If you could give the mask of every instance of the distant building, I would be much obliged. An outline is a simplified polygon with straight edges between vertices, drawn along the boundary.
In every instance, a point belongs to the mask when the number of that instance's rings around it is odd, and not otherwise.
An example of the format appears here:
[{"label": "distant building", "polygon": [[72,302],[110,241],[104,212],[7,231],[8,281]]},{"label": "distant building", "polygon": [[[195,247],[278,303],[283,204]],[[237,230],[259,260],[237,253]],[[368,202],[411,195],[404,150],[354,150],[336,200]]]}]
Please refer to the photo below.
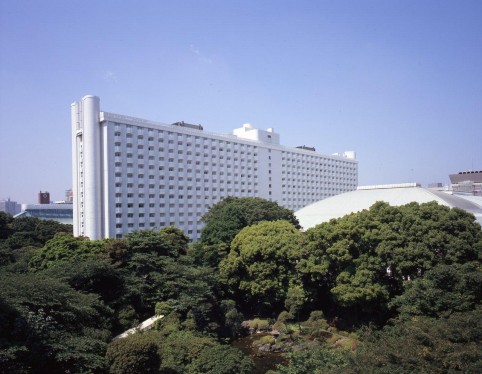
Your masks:
[{"label": "distant building", "polygon": [[0,211],[6,212],[7,213],[13,216],[17,214],[21,211],[21,206],[15,201],[11,201],[9,197],[7,200],[0,200]]},{"label": "distant building", "polygon": [[22,204],[21,209],[22,210],[19,214],[15,215],[15,218],[24,217],[33,217],[45,220],[53,220],[65,224],[73,224],[73,204]]},{"label": "distant building", "polygon": [[38,204],[50,204],[50,196],[49,192],[45,191],[45,192],[40,191],[38,195]]},{"label": "distant building", "polygon": [[200,219],[213,204],[228,196],[245,197],[260,197],[277,202],[282,206],[295,210],[318,200],[356,189],[358,178],[358,164],[353,151],[335,155],[317,153],[310,147],[293,148],[280,145],[280,136],[271,127],[266,130],[256,129],[248,123],[234,130],[232,135],[206,133],[201,125],[193,125],[182,122],[166,124],[100,111],[100,99],[94,96],[86,96],[71,106],[72,134],[74,217],[74,235],[98,239],[110,237],[120,238],[135,230],[157,229],[171,225],[177,226],[192,239],[198,239],[203,225]]},{"label": "distant building", "polygon": [[451,188],[454,193],[461,193],[476,196],[482,196],[482,171],[465,171],[454,174],[449,175],[451,183]]},{"label": "distant building", "polygon": [[68,203],[73,203],[73,193],[72,189],[69,189],[65,191],[65,202]]}]

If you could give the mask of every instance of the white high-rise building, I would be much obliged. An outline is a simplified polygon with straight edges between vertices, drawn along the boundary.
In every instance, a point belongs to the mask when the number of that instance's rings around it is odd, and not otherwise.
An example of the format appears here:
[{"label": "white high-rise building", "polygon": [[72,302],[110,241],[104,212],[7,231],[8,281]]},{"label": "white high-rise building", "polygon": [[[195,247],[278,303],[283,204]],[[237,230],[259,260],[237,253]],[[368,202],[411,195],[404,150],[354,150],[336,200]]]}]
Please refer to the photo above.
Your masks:
[{"label": "white high-rise building", "polygon": [[357,189],[358,163],[355,159],[355,152],[331,155],[316,153],[313,148],[305,147],[291,148],[280,145],[279,135],[271,129],[264,130],[256,129],[247,124],[233,131],[233,135],[224,135],[204,132],[202,126],[182,123],[166,124],[100,111],[100,99],[95,96],[87,96],[72,104],[72,153],[73,159],[74,235],[97,239],[110,237],[120,238],[135,230],[156,229],[171,225],[179,227],[193,240],[199,239],[202,224],[200,219],[212,205],[228,196],[247,197],[260,197],[278,202],[282,206],[293,210],[297,210],[318,200]]}]

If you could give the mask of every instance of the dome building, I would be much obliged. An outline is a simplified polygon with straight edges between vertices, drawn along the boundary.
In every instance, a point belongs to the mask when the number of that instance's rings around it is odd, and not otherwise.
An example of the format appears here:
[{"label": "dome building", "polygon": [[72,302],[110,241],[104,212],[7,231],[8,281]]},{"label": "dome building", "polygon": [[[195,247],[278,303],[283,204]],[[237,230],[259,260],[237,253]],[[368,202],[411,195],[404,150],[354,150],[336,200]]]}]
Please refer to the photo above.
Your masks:
[{"label": "dome building", "polygon": [[368,209],[377,201],[383,201],[393,206],[401,206],[412,202],[423,203],[434,201],[441,205],[447,206],[451,208],[459,208],[471,213],[475,216],[478,223],[482,225],[482,197],[474,196],[455,195],[439,189],[434,189],[422,188],[419,184],[413,183],[405,183],[403,184],[381,185],[358,187],[357,190],[345,193],[322,200],[309,205],[295,212],[300,224],[304,230],[311,228],[321,223],[353,213]]}]

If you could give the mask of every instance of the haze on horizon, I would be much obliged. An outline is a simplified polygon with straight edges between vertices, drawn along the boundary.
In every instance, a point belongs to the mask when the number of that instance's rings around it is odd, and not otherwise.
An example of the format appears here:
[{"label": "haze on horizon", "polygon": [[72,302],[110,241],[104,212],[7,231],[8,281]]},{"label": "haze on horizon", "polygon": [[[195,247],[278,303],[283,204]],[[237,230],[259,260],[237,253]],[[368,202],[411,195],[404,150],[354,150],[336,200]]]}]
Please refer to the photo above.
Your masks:
[{"label": "haze on horizon", "polygon": [[53,200],[60,200],[71,185],[71,143],[70,104],[88,93],[100,96],[101,110],[167,123],[183,120],[190,123],[200,123],[209,132],[227,133],[247,122],[258,128],[272,127],[281,135],[281,144],[289,146],[307,145],[327,154],[349,150],[357,151],[360,185],[411,182],[449,182],[448,174],[466,170],[482,170],[482,1],[354,1],[231,1],[227,0],[161,2],[155,1],[49,1],[45,2],[2,0],[0,6],[0,197],[27,203],[36,201],[38,190],[49,191]]}]

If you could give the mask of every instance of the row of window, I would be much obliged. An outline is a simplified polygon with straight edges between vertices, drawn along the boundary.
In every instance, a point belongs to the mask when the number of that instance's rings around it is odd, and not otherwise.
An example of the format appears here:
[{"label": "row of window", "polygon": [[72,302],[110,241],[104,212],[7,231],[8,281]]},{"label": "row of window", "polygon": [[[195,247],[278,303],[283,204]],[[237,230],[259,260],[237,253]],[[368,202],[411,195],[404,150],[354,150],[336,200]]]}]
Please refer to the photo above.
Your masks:
[{"label": "row of window", "polygon": [[[244,150],[253,150],[258,147],[247,144],[225,140],[216,139],[211,137],[197,135],[193,135],[180,132],[167,130],[146,128],[144,127],[117,123],[113,123],[115,128],[114,137],[121,139],[125,133],[125,139],[136,139],[142,143],[149,142],[163,142],[167,140],[167,144],[174,144],[192,146],[199,147],[202,145],[204,149],[218,150],[223,151],[225,146],[227,149],[236,148]],[[137,134],[133,133],[137,130]]]},{"label": "row of window", "polygon": [[[227,188],[207,187],[200,188],[202,187],[197,187],[194,189],[186,188],[187,191],[192,191],[190,190],[209,192],[209,191],[216,192],[222,192],[226,191],[228,194],[232,192],[237,193],[258,193],[258,190],[251,189]],[[143,199],[146,197],[144,193],[139,193],[135,194],[133,193],[126,193],[116,192],[114,197],[118,199],[121,198],[136,198]],[[160,199],[164,199],[167,195],[170,198],[177,198],[181,199],[185,198],[189,199],[196,198],[201,198],[201,197],[190,195],[185,196],[181,194],[170,195],[160,194],[158,195]],[[181,186],[177,188],[174,186],[169,186],[169,190],[183,191],[185,189]],[[204,195],[204,199],[211,198],[218,198],[215,196]],[[148,194],[149,199],[156,198],[154,194]]]}]

